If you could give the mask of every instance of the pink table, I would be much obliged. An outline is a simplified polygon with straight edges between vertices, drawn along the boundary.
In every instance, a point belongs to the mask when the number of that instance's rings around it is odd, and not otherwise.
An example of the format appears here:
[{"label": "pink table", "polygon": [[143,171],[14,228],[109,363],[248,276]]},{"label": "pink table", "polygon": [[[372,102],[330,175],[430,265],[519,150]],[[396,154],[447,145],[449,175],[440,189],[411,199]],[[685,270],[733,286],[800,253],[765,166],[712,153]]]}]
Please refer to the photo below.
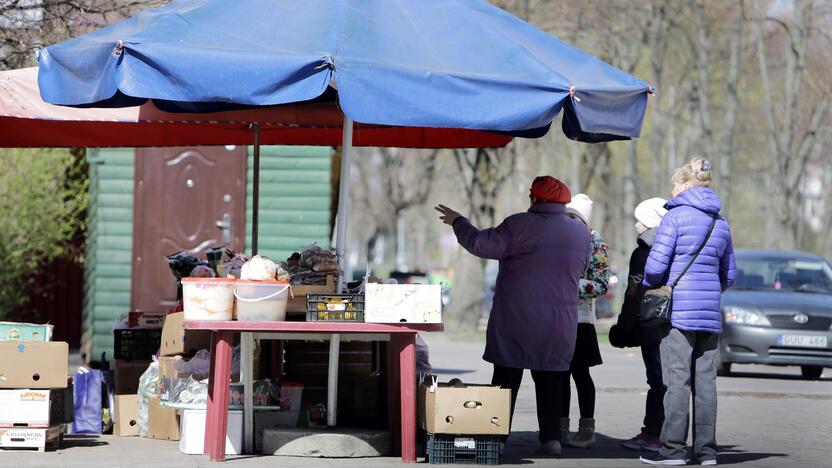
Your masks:
[{"label": "pink table", "polygon": [[[445,327],[441,324],[415,324],[411,323],[393,324],[323,322],[292,322],[184,321],[184,329],[212,331],[211,345],[212,349],[209,380],[207,414],[204,453],[210,456],[211,461],[224,461],[227,427],[229,391],[233,334],[244,332],[286,334],[384,334],[390,337],[388,350],[391,364],[388,374],[391,430],[394,434],[394,446],[401,449],[402,462],[411,463],[416,462],[416,395],[415,338],[417,332],[441,332]],[[401,394],[399,411],[396,419],[394,395]],[[400,445],[396,436],[396,432],[400,433]],[[393,358],[397,353],[399,357],[398,362]],[[397,372],[399,376],[398,382],[394,377]]]}]

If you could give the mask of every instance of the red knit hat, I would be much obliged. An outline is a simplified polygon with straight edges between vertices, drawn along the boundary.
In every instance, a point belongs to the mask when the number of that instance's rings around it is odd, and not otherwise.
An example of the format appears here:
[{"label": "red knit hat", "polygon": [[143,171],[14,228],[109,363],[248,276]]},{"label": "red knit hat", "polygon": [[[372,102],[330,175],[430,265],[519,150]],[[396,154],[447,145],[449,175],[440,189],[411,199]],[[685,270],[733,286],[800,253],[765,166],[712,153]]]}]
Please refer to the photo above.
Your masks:
[{"label": "red knit hat", "polygon": [[530,196],[540,201],[545,202],[558,203],[565,204],[570,202],[572,197],[569,188],[562,181],[550,176],[537,176],[533,182],[530,191]]}]

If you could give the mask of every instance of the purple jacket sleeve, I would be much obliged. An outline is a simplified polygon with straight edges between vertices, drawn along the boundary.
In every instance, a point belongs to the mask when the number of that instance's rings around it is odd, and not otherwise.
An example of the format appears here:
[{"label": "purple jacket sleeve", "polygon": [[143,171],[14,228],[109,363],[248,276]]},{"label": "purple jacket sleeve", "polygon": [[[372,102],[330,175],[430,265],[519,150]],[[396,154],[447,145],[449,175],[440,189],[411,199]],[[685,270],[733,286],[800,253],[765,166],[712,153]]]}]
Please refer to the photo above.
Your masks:
[{"label": "purple jacket sleeve", "polygon": [[643,285],[650,289],[657,288],[664,285],[669,272],[675,253],[677,238],[677,228],[672,215],[669,213],[663,218],[659,227],[656,239],[649,254],[645,268],[644,273]]},{"label": "purple jacket sleeve", "polygon": [[727,246],[720,260],[720,279],[722,291],[724,291],[734,285],[736,277],[736,266],[733,246],[731,237],[729,234]]},{"label": "purple jacket sleeve", "polygon": [[498,226],[494,228],[489,228],[480,230],[473,226],[467,218],[461,217],[453,224],[454,232],[460,245],[473,255],[481,258],[499,260],[510,255],[514,241],[511,227],[514,223],[511,216]]}]

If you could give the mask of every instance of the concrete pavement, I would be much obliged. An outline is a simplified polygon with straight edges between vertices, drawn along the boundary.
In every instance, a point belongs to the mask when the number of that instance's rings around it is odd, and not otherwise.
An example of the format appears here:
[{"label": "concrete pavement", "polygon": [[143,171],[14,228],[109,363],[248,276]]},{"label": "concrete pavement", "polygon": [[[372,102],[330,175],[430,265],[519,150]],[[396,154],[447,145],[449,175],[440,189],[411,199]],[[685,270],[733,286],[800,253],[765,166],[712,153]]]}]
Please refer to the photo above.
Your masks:
[{"label": "concrete pavement", "polygon": [[[721,445],[719,464],[755,467],[775,467],[792,466],[823,467],[832,466],[832,451],[827,440],[832,431],[832,370],[828,369],[821,382],[799,380],[799,369],[789,368],[736,366],[736,377],[719,378],[718,440]],[[640,355],[637,350],[619,350],[602,344],[604,365],[592,370],[597,389],[596,417],[599,442],[593,450],[567,449],[561,459],[546,459],[535,456],[537,427],[534,390],[530,376],[526,376],[518,400],[513,431],[502,463],[554,467],[639,467],[638,454],[619,447],[617,443],[638,433],[643,413],[646,386]],[[400,465],[400,460],[395,458],[353,459],[311,459],[253,456],[234,457],[223,465],[212,464],[203,456],[184,455],[178,452],[178,442],[105,436],[100,437],[68,437],[60,451],[44,453],[0,451],[0,467],[154,468],[229,467],[365,467]],[[483,342],[437,334],[424,336],[430,347],[432,365],[443,380],[455,377],[471,383],[490,382],[491,366],[481,360]],[[577,400],[573,398],[572,416],[577,419]]]}]

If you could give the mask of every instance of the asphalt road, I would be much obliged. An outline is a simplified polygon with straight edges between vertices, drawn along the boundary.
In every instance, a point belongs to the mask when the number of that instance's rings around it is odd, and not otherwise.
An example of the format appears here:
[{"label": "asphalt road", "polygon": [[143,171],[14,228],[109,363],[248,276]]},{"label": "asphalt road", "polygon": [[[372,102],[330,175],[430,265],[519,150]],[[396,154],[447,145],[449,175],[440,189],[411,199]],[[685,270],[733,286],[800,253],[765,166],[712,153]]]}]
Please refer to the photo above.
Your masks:
[{"label": "asphalt road", "polygon": [[[832,431],[832,369],[827,369],[821,381],[801,380],[799,368],[735,365],[735,376],[718,378],[718,412],[717,439],[721,447],[718,458],[719,464],[761,467],[806,466],[832,466],[832,451],[828,438]],[[639,349],[620,350],[602,343],[603,365],[593,368],[592,374],[597,388],[596,421],[599,443],[593,450],[567,449],[560,460],[535,459],[537,425],[533,382],[527,372],[519,395],[513,428],[503,461],[507,463],[532,463],[544,466],[638,466],[638,453],[620,448],[617,443],[638,433],[642,421],[647,386]],[[447,380],[456,377],[471,383],[489,383],[491,375],[490,365],[480,360],[484,344],[478,341],[453,341],[447,336],[436,335],[425,337],[430,346],[433,371]],[[573,427],[578,413],[577,399],[572,397]]]},{"label": "asphalt road", "polygon": [[[736,366],[736,377],[719,378],[718,442],[721,446],[719,464],[749,467],[832,467],[832,451],[828,438],[832,431],[832,369],[828,369],[821,382],[800,380],[798,369],[768,367]],[[597,388],[596,417],[599,443],[592,450],[566,449],[561,459],[546,459],[535,456],[537,423],[534,402],[534,390],[530,376],[526,376],[518,401],[513,433],[502,460],[503,464],[562,467],[639,467],[638,454],[621,448],[617,443],[638,433],[643,413],[646,386],[640,354],[635,350],[619,350],[602,344],[603,365],[592,369]],[[205,467],[381,467],[401,464],[399,458],[349,459],[313,459],[254,456],[233,457],[223,465],[210,463],[205,456],[180,454],[177,442],[107,436],[97,437],[66,437],[62,450],[40,453],[0,450],[0,467],[154,468]],[[483,345],[481,341],[436,334],[426,336],[435,372],[445,380],[456,377],[470,383],[489,383],[492,368],[481,359]],[[577,415],[577,400],[573,398],[572,415]]]}]

